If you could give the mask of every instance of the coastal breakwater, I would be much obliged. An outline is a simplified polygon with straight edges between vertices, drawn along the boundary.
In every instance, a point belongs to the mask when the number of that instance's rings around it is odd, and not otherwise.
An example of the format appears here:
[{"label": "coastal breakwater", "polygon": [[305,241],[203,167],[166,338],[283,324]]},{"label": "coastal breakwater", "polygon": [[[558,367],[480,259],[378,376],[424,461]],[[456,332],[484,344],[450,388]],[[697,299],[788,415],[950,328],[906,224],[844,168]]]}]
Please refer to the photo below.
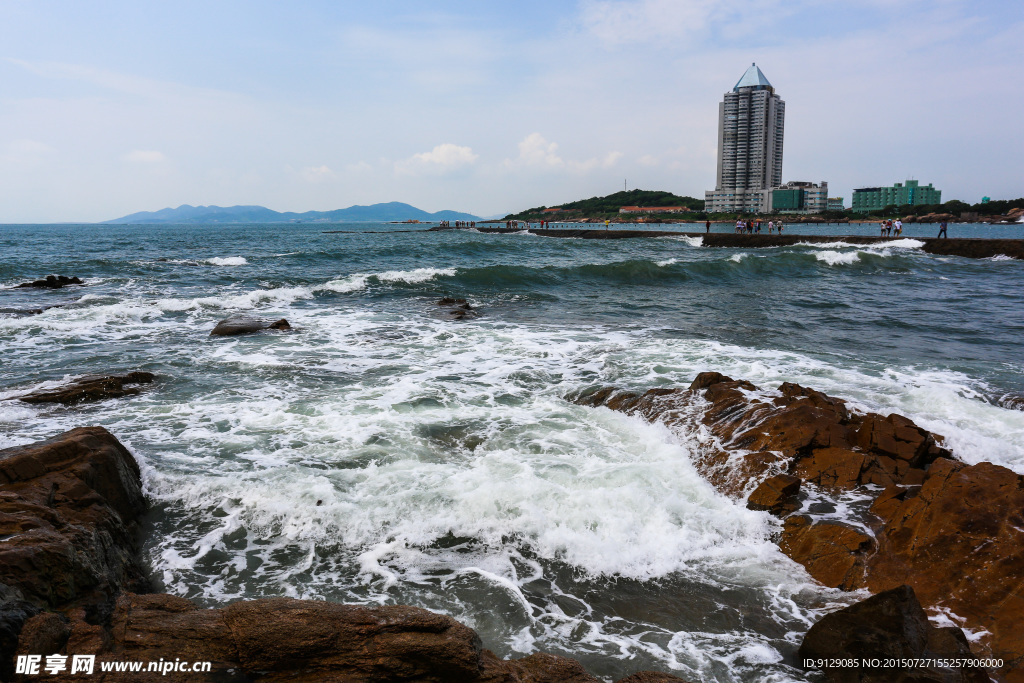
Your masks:
[{"label": "coastal breakwater", "polygon": [[[1024,240],[1018,239],[954,238],[902,238],[847,235],[778,235],[712,232],[713,233],[649,230],[557,229],[542,229],[530,228],[528,232],[542,237],[588,239],[598,240],[679,237],[702,239],[701,246],[733,248],[757,248],[790,246],[802,243],[832,243],[841,242],[853,245],[867,245],[896,242],[904,240],[922,244],[921,250],[930,254],[959,256],[971,258],[988,258],[1004,256],[1016,259],[1024,259]],[[476,227],[478,233],[513,234],[523,231],[519,229]],[[449,230],[454,228],[430,228],[431,231]]]}]

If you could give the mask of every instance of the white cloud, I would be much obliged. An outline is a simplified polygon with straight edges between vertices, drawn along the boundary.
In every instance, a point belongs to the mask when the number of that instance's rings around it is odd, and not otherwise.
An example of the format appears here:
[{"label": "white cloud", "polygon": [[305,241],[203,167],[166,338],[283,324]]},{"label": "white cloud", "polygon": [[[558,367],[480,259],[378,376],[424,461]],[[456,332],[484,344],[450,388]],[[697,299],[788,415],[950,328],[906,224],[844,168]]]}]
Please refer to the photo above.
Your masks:
[{"label": "white cloud", "polygon": [[306,167],[301,171],[301,175],[306,181],[314,183],[326,181],[334,177],[334,172],[326,165],[320,165],[322,166],[310,167]]},{"label": "white cloud", "polygon": [[443,173],[467,167],[474,163],[479,158],[470,147],[457,145],[450,143],[444,143],[434,147],[431,151],[415,154],[411,157],[395,163],[395,172],[401,175],[415,175],[421,173]]},{"label": "white cloud", "polygon": [[564,165],[564,161],[557,154],[558,143],[549,142],[539,133],[532,133],[518,144],[519,156],[516,160],[510,160],[505,163],[529,166],[537,166],[560,167]]},{"label": "white cloud", "polygon": [[642,156],[638,159],[637,158],[637,163],[643,166],[650,167],[656,166],[660,163],[658,159],[651,155],[647,154]]},{"label": "white cloud", "polygon": [[122,156],[123,161],[134,163],[156,164],[166,160],[165,155],[159,151],[153,150],[134,150]]},{"label": "white cloud", "polygon": [[704,30],[707,26],[716,10],[724,4],[718,0],[598,0],[584,3],[581,16],[582,24],[598,38],[605,42],[618,43],[643,41],[655,37],[685,36]]},{"label": "white cloud", "polygon": [[519,155],[516,159],[506,159],[503,163],[504,168],[559,169],[565,169],[579,173],[585,172],[600,168],[604,169],[612,168],[623,155],[615,150],[600,158],[593,158],[581,161],[570,160],[566,161],[558,153],[558,144],[547,140],[539,133],[532,133],[518,143]]}]

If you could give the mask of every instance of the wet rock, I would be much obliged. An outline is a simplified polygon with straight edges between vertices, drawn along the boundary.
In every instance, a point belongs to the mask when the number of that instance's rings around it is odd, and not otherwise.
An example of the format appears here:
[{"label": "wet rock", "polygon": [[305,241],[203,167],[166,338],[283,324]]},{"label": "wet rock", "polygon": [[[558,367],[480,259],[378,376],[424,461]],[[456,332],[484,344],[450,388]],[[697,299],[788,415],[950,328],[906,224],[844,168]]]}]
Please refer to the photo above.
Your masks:
[{"label": "wet rock", "polygon": [[814,521],[806,515],[796,515],[786,518],[779,544],[780,549],[788,556],[805,567],[812,577],[824,585],[845,590],[853,590],[864,586],[865,561],[875,545],[872,537],[847,524],[834,521]]},{"label": "wet rock", "polygon": [[455,298],[446,296],[435,302],[440,306],[456,306],[468,310],[472,308],[464,298]]},{"label": "wet rock", "polygon": [[771,475],[786,473],[823,487],[845,491],[866,484],[920,484],[929,464],[939,458],[951,458],[950,452],[939,445],[942,438],[922,429],[901,415],[853,414],[843,400],[791,383],[782,383],[774,396],[745,381],[737,381],[720,373],[710,372],[699,374],[687,390],[660,388],[637,394],[608,387],[567,397],[582,405],[603,406],[687,431],[704,428],[717,439],[700,451],[695,464],[702,475],[723,492],[737,496],[747,492]]},{"label": "wet rock", "polygon": [[[666,425],[688,435],[700,430],[715,438],[702,438],[694,463],[700,473],[725,494],[741,497],[751,490],[773,502],[768,490],[755,488],[778,474],[791,474],[829,494],[855,490],[874,498],[869,511],[860,511],[847,523],[800,514],[785,519],[779,547],[824,585],[850,590],[865,587],[876,593],[909,584],[925,606],[950,610],[980,637],[973,645],[976,653],[1005,660],[1005,673],[1024,669],[1024,575],[1024,477],[989,463],[968,466],[955,460],[942,445],[942,437],[924,430],[902,415],[856,414],[841,400],[795,384],[783,384],[773,393],[717,373],[701,373],[688,390],[658,388],[639,395],[606,387],[568,397],[578,403],[615,409]],[[879,494],[867,484],[885,487]]]},{"label": "wet rock", "polygon": [[801,481],[799,477],[786,474],[781,474],[769,478],[762,482],[750,495],[747,500],[747,508],[754,510],[769,511],[775,514],[780,514],[794,511],[799,506],[795,499],[800,489]]},{"label": "wet rock", "polygon": [[84,376],[65,386],[56,389],[40,391],[18,397],[20,401],[33,404],[50,403],[57,403],[68,405],[84,402],[101,400],[139,394],[141,389],[134,385],[152,383],[156,376],[148,372],[137,371],[121,375],[111,375],[107,376],[93,375]]},{"label": "wet rock", "polygon": [[258,332],[265,329],[286,330],[292,329],[286,318],[271,322],[249,316],[231,316],[220,321],[211,332],[210,336],[233,336]]},{"label": "wet rock", "polygon": [[1005,408],[1015,410],[1024,411],[1024,394],[1006,393],[997,400],[997,404]]},{"label": "wet rock", "polygon": [[645,672],[636,673],[619,680],[615,683],[687,683],[686,680],[669,674],[657,672]]},{"label": "wet rock", "polygon": [[[846,660],[948,658],[973,658],[963,634],[958,628],[937,628],[931,625],[912,588],[904,585],[875,595],[863,601],[829,614],[813,625],[804,638],[798,652],[799,660],[815,659]],[[884,683],[892,681],[904,681],[946,683],[987,683],[988,675],[978,668],[944,669],[933,667],[856,667],[834,668],[822,668],[826,682],[861,681],[865,683]]]},{"label": "wet rock", "polygon": [[0,575],[0,680],[11,680],[4,675],[10,662],[3,659],[15,651],[3,644],[21,632],[23,624],[41,610],[80,607],[95,617],[109,610],[121,588],[145,589],[148,585],[138,555],[139,517],[145,506],[137,463],[123,446],[102,427],[75,429],[48,440],[0,451]]},{"label": "wet rock", "polygon": [[78,277],[69,277],[61,275],[48,275],[46,278],[19,284],[16,288],[34,288],[57,289],[70,285],[82,285],[86,284]]},{"label": "wet rock", "polygon": [[970,466],[949,460],[938,460],[930,467],[921,487],[888,488],[877,498],[871,509],[885,524],[877,534],[878,550],[867,564],[867,588],[879,592],[903,584],[911,585],[924,605],[941,605],[964,619],[971,629],[990,633],[980,644],[996,656],[1006,659],[1008,668],[1024,669],[1024,588],[1024,477],[990,462]]}]

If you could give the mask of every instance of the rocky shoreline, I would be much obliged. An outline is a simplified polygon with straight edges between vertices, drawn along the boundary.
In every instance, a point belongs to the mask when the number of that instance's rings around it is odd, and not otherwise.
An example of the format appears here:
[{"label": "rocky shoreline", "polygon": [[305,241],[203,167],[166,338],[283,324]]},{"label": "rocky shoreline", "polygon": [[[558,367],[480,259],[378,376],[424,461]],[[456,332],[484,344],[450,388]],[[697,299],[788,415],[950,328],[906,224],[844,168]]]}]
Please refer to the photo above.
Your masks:
[{"label": "rocky shoreline", "polygon": [[[639,394],[608,387],[582,391],[567,398],[582,405],[608,408],[656,422],[702,443],[694,464],[699,473],[724,494],[779,517],[778,546],[823,585],[844,590],[868,589],[875,596],[824,617],[805,635],[800,659],[876,657],[957,659],[974,663],[953,668],[930,666],[856,672],[826,669],[825,680],[988,681],[977,659],[1003,659],[1003,667],[988,672],[999,681],[1024,682],[1024,590],[1024,476],[988,463],[967,466],[942,445],[943,439],[901,416],[853,412],[844,401],[788,382],[770,391],[708,371],[686,388],[658,388]],[[212,674],[96,674],[99,681],[336,681],[597,682],[576,660],[542,653],[505,661],[486,650],[475,632],[449,617],[406,606],[372,607],[280,598],[245,601],[205,610],[179,597],[153,592],[140,556],[140,521],[146,510],[138,464],[128,450],[104,428],[86,426],[44,441],[0,451],[0,680],[30,681],[36,677],[14,674],[15,655],[95,654],[98,662],[181,660],[212,662]],[[829,502],[851,491],[869,500],[839,520]],[[664,683],[683,680],[665,673],[639,672],[618,683]],[[943,625],[930,624],[923,610],[943,616]],[[81,680],[65,673],[47,679]]]},{"label": "rocky shoreline", "polygon": [[[777,545],[822,584],[844,590],[868,589],[875,594],[909,586],[924,607],[955,620],[975,635],[970,650],[979,657],[1003,659],[1004,666],[993,674],[1006,681],[1024,681],[1024,573],[1024,476],[987,462],[967,466],[942,446],[943,439],[899,415],[860,414],[850,410],[844,401],[789,382],[769,391],[712,372],[700,374],[688,388],[652,389],[641,395],[606,387],[568,397],[581,405],[601,406],[661,423],[683,435],[707,435],[694,466],[717,489],[755,509],[769,510],[782,519]],[[871,502],[841,521],[833,518],[834,507],[805,495],[807,486],[832,498],[853,490],[867,496]]]},{"label": "rocky shoreline", "polygon": [[[408,606],[373,607],[284,598],[241,601],[219,609],[201,609],[183,598],[152,592],[140,559],[140,520],[146,509],[138,464],[126,448],[102,426],[75,429],[45,441],[0,451],[0,681],[32,681],[40,676],[15,674],[17,655],[96,655],[96,670],[88,681],[291,681],[295,682],[416,681],[443,683],[599,683],[576,660],[540,653],[516,660],[502,660],[484,648],[476,632],[449,617]],[[101,673],[101,662],[150,661],[211,661],[211,673]],[[640,671],[619,683],[670,683],[684,680],[667,674]],[[45,680],[84,680],[66,670]]]}]

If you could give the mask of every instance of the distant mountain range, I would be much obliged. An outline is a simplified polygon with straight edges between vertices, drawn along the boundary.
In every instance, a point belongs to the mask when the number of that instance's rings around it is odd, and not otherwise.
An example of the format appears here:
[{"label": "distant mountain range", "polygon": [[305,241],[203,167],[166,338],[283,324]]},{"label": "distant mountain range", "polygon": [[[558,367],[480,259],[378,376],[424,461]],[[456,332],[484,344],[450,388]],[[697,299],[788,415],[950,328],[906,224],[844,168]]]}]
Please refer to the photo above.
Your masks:
[{"label": "distant mountain range", "polygon": [[227,223],[350,222],[371,221],[378,222],[416,220],[428,222],[433,221],[472,221],[481,219],[471,214],[447,210],[430,213],[401,202],[390,202],[364,206],[357,205],[333,211],[279,212],[260,206],[235,206],[231,207],[182,205],[176,208],[167,208],[151,212],[145,211],[102,222],[108,224],[168,224],[173,223],[206,224]]}]

